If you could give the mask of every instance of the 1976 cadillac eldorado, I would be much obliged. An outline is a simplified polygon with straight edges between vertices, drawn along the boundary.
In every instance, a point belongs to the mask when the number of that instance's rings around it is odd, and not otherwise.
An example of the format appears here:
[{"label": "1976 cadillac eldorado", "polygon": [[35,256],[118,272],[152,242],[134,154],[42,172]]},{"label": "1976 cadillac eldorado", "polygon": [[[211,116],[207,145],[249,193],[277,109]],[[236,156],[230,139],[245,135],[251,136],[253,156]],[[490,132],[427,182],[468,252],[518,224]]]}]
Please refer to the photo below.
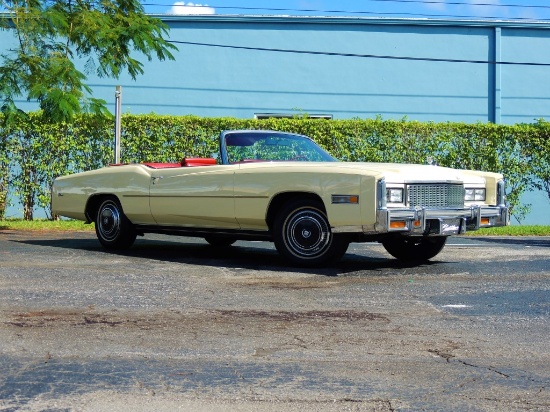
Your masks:
[{"label": "1976 cadillac eldorado", "polygon": [[505,186],[502,174],[476,171],[458,170],[428,165],[338,162],[306,136],[273,131],[222,131],[218,158],[185,158],[179,163],[150,163],[117,165],[57,178],[52,187],[52,210],[55,214],[95,223],[96,235],[106,249],[130,248],[139,234],[160,233],[201,237],[214,246],[228,246],[240,239],[273,241],[278,251],[293,264],[307,266],[324,264],[342,258],[351,242],[380,242],[390,254],[401,260],[424,261],[433,258],[442,250],[448,237],[484,227],[508,225],[508,211],[505,200]]}]

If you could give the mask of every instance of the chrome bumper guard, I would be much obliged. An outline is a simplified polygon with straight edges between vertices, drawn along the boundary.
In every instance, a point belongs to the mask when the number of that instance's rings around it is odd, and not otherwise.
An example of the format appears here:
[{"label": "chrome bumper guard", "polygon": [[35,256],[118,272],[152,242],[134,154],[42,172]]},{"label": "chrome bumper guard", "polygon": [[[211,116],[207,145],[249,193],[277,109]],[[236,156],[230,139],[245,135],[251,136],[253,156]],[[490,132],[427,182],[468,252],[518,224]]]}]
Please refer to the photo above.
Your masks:
[{"label": "chrome bumper guard", "polygon": [[428,208],[406,209],[392,209],[382,208],[377,211],[377,223],[375,227],[375,233],[402,233],[411,236],[443,236],[460,234],[485,227],[507,226],[509,222],[508,208],[504,205],[498,206],[474,206],[463,209],[432,209]]}]

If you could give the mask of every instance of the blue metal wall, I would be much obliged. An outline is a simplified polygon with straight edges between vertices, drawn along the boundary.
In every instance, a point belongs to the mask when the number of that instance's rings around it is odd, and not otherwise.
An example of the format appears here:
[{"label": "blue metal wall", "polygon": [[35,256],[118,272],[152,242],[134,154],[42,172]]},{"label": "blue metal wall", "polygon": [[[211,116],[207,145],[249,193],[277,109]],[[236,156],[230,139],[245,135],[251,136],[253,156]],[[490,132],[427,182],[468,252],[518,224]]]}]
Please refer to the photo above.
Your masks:
[{"label": "blue metal wall", "polygon": [[502,92],[501,104],[502,110],[502,123],[510,124],[517,123],[530,123],[534,119],[545,118],[550,119],[550,51],[550,30],[546,28],[503,28],[501,39],[501,55],[502,61],[509,61],[546,64],[548,66],[514,65],[500,65],[501,72],[500,85]]},{"label": "blue metal wall", "polygon": [[[529,122],[542,117],[550,117],[550,25],[539,23],[524,23],[422,20],[246,16],[160,16],[170,27],[170,40],[252,48],[248,49],[179,44],[175,61],[145,61],[145,74],[134,81],[124,75],[119,81],[88,76],[96,96],[106,99],[114,112],[114,91],[116,85],[123,85],[123,113],[193,114],[203,116],[226,116],[250,118],[256,113],[315,113],[330,114],[337,118],[371,118],[377,116],[440,122],[451,121],[508,123]],[[8,48],[12,40],[7,32],[0,32],[0,50]],[[261,50],[253,48],[336,54],[330,55]],[[499,64],[499,62],[540,63],[549,65]],[[347,56],[342,54],[377,56],[373,57]]]},{"label": "blue metal wall", "polygon": [[[316,113],[331,114],[336,118],[368,118],[380,115],[384,118],[407,118],[425,121],[447,121],[517,123],[550,116],[550,67],[499,63],[550,63],[550,26],[535,24],[426,21],[418,20],[357,19],[353,18],[180,16],[163,18],[171,27],[170,38],[174,41],[264,49],[291,50],[339,54],[328,55],[179,44],[175,62],[150,62],[145,65],[146,74],[134,82],[124,77],[118,82],[89,78],[96,92],[111,102],[116,82],[124,86],[124,112],[141,113],[194,114],[204,116],[227,116],[250,118],[256,113]],[[377,56],[373,57],[343,56],[343,54]]]}]

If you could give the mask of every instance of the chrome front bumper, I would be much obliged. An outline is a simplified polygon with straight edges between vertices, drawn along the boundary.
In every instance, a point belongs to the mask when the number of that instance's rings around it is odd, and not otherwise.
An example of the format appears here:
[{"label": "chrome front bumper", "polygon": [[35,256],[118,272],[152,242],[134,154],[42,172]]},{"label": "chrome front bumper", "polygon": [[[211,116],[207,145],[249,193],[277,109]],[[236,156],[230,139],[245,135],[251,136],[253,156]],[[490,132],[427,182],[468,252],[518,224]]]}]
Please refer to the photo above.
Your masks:
[{"label": "chrome front bumper", "polygon": [[385,208],[377,210],[377,222],[374,228],[375,233],[401,233],[411,236],[443,236],[459,234],[485,227],[507,226],[509,222],[509,213],[506,205],[498,206],[473,206],[462,209],[434,209],[428,208],[406,209],[397,209]]}]

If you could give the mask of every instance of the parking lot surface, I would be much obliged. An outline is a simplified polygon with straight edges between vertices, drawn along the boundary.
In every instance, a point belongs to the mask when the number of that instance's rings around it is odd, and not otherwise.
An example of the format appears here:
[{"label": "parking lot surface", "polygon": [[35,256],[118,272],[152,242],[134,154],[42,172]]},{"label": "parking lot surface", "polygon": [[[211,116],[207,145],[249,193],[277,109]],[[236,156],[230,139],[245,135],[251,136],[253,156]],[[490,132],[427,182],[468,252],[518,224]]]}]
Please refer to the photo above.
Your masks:
[{"label": "parking lot surface", "polygon": [[417,266],[405,265],[390,257],[379,244],[353,244],[344,259],[333,267],[302,269],[287,266],[270,243],[238,242],[230,248],[216,249],[200,239],[157,236],[140,237],[132,249],[117,254],[103,251],[92,232],[34,232],[0,231],[0,410],[103,410],[286,411],[363,410],[478,410],[483,411],[550,410],[550,238],[454,238],[432,262]]}]

